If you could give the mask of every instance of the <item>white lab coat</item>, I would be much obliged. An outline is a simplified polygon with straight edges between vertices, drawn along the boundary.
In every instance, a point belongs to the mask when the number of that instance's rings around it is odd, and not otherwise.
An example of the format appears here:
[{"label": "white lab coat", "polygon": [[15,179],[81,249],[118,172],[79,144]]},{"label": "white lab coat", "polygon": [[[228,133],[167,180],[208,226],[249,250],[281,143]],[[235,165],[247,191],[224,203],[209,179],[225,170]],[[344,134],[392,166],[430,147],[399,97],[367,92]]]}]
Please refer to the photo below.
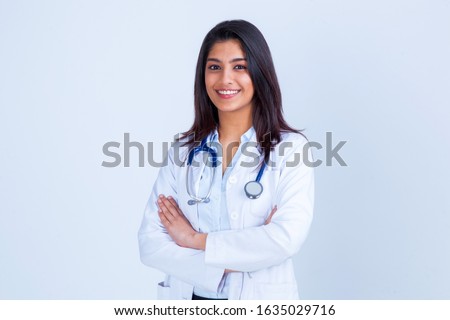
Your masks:
[{"label": "white lab coat", "polygon": [[[227,182],[227,205],[231,230],[208,233],[205,251],[179,247],[170,237],[161,223],[157,211],[156,199],[159,194],[169,195],[173,196],[192,225],[198,231],[198,217],[197,206],[208,204],[188,205],[189,196],[186,190],[186,165],[177,165],[173,158],[185,159],[188,147],[182,147],[178,157],[173,147],[168,151],[168,165],[161,168],[146,208],[139,232],[139,244],[141,260],[145,265],[159,269],[166,274],[165,280],[158,284],[158,299],[191,299],[194,285],[215,293],[220,288],[224,269],[240,271],[229,274],[229,299],[299,299],[292,258],[306,238],[313,216],[314,187],[313,168],[305,165],[304,161],[303,146],[308,142],[302,135],[293,133],[284,133],[282,137],[284,144],[279,145],[272,151],[271,159],[276,165],[267,167],[260,182],[265,189],[258,199],[247,199],[244,190],[244,185],[255,178],[259,168],[241,166],[240,163],[253,161],[249,153],[259,153],[256,147],[247,149],[246,155],[242,153]],[[279,208],[268,225],[263,224],[274,205]],[[295,162],[296,158],[298,163],[294,166],[285,164]],[[256,142],[255,133],[250,141]]]}]

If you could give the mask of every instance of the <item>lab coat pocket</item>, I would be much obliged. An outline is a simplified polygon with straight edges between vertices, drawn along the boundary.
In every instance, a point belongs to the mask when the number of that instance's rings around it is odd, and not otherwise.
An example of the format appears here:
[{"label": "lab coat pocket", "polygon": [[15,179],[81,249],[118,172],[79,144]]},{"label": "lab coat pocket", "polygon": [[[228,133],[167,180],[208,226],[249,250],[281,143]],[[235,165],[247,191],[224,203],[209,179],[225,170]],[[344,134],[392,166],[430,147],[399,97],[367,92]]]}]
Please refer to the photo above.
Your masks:
[{"label": "lab coat pocket", "polygon": [[166,286],[164,281],[161,282],[157,284],[157,299],[160,300],[169,300],[170,298],[170,286]]},{"label": "lab coat pocket", "polygon": [[[268,216],[269,212],[267,208],[271,206],[265,206],[265,207],[255,203],[251,203],[250,208],[251,208],[248,213],[244,215],[244,226],[246,227],[250,227],[259,226],[263,225]],[[255,200],[248,200],[254,202],[259,200],[257,199],[253,199]]]}]

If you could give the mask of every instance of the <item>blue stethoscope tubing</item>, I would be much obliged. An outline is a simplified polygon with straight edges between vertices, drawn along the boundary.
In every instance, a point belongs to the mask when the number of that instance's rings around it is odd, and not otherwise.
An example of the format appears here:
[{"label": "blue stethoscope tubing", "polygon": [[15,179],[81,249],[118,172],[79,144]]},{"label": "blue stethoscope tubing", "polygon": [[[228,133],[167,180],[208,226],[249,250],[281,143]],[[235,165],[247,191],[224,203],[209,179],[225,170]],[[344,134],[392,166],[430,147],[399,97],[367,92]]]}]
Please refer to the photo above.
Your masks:
[{"label": "blue stethoscope tubing", "polygon": [[[207,146],[207,140],[208,139],[204,138],[199,146],[192,149],[189,153],[187,161],[186,180],[186,189],[188,194],[191,198],[188,202],[189,205],[192,205],[200,203],[209,203],[214,179],[216,170],[212,170],[212,174],[210,178],[210,185],[206,197],[199,197],[194,194],[190,189],[190,171],[192,166],[192,162],[196,154],[203,152],[207,152],[210,156],[211,164],[213,168],[217,167],[217,152],[212,148]],[[260,181],[264,172],[266,165],[264,161],[257,175],[256,180],[247,182],[244,188],[246,195],[249,199],[257,199],[261,195],[263,191],[263,187]]]}]

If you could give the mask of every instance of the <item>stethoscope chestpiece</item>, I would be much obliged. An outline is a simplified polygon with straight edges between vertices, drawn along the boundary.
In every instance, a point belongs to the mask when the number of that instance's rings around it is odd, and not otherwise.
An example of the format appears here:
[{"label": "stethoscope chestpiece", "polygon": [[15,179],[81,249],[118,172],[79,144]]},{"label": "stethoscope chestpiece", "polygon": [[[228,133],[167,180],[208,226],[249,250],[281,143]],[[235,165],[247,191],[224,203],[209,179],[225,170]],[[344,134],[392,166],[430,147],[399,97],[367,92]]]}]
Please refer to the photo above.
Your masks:
[{"label": "stethoscope chestpiece", "polygon": [[261,183],[258,181],[250,181],[248,182],[247,182],[244,188],[246,195],[249,199],[257,199],[261,195],[263,191],[263,187]]}]

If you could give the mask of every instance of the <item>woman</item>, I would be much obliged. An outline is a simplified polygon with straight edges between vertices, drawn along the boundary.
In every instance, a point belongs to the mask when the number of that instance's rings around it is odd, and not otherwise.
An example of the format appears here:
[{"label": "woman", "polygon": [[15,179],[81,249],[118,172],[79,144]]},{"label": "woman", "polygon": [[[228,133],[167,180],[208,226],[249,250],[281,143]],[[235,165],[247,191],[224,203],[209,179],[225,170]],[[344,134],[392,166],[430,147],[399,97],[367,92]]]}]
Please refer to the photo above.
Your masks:
[{"label": "woman", "polygon": [[[312,219],[313,203],[313,170],[300,160],[308,155],[307,141],[300,132],[291,128],[282,117],[281,95],[269,48],[263,36],[255,26],[243,20],[221,22],[207,34],[203,42],[197,63],[194,92],[195,100],[195,120],[192,126],[168,152],[168,165],[161,169],[146,208],[139,234],[141,260],[145,264],[163,271],[167,276],[158,286],[158,299],[298,299],[297,286],[291,257],[298,251],[307,234]],[[245,185],[250,181],[256,181],[252,187]]]}]

